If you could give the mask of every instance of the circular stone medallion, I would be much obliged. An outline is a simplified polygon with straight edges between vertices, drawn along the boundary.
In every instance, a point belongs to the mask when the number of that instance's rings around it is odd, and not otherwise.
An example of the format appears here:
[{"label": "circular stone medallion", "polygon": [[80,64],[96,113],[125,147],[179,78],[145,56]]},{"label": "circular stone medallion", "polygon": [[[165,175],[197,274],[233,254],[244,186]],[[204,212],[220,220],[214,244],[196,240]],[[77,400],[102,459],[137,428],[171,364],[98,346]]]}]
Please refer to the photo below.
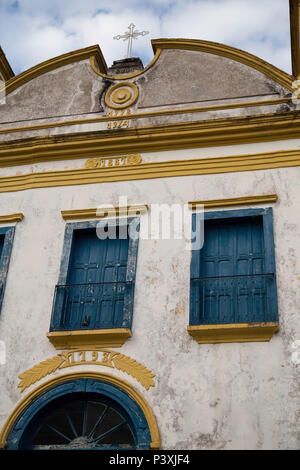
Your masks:
[{"label": "circular stone medallion", "polygon": [[108,107],[115,109],[123,109],[128,107],[135,103],[138,97],[138,89],[136,85],[130,82],[124,82],[122,83],[118,83],[110,87],[107,92],[105,98],[105,102]]}]

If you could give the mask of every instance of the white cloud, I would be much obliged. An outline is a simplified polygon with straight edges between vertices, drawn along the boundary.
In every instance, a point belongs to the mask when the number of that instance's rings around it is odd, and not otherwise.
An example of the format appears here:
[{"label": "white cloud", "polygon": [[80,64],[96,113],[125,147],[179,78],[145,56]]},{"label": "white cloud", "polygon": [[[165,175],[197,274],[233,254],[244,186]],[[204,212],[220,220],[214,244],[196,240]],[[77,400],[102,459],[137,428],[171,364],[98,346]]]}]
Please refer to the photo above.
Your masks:
[{"label": "white cloud", "polygon": [[288,0],[125,0],[64,0],[8,0],[0,0],[0,42],[14,70],[18,73],[42,61],[66,52],[98,43],[108,64],[125,56],[126,44],[122,41],[113,40],[113,36],[124,33],[132,21],[138,29],[151,31],[149,35],[134,41],[134,55],[142,57],[146,65],[153,56],[150,40],[154,38],[167,37],[180,37],[209,40],[228,44],[251,52],[285,70],[290,72],[290,54]]},{"label": "white cloud", "polygon": [[[286,70],[290,68],[289,18],[288,1],[282,0],[236,0],[202,0],[188,3],[184,9],[177,7],[173,9],[163,23],[163,33],[173,37],[180,37],[193,38],[213,41],[231,45],[255,54]],[[287,57],[283,57],[283,51],[286,52]],[[180,28],[177,22],[180,17]]]},{"label": "white cloud", "polygon": [[[139,31],[147,30],[153,32],[159,33],[159,19],[150,11],[144,12],[136,11],[136,12],[124,10],[121,14],[110,13],[104,14],[100,13],[93,18],[74,16],[66,20],[63,26],[65,31],[70,34],[76,30],[76,37],[80,39],[81,48],[93,44],[99,44],[106,60],[109,66],[115,60],[123,58],[127,50],[127,44],[122,40],[114,40],[112,36],[125,33],[129,24],[129,20],[134,23]],[[134,55],[146,56],[149,60],[153,54],[149,35],[133,41],[133,49]]]}]

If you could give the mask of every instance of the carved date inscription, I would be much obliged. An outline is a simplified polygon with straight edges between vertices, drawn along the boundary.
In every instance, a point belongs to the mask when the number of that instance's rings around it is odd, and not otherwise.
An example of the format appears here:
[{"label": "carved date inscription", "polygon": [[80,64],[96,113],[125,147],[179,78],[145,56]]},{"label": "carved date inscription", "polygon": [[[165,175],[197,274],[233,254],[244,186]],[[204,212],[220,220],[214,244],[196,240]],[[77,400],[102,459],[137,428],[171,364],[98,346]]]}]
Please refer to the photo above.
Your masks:
[{"label": "carved date inscription", "polygon": [[107,123],[107,128],[109,129],[113,129],[128,128],[130,124],[130,121],[125,118],[131,114],[131,113],[130,109],[125,109],[121,110],[113,110],[109,111],[108,116],[111,117],[122,117],[125,119],[115,120],[111,121]]}]

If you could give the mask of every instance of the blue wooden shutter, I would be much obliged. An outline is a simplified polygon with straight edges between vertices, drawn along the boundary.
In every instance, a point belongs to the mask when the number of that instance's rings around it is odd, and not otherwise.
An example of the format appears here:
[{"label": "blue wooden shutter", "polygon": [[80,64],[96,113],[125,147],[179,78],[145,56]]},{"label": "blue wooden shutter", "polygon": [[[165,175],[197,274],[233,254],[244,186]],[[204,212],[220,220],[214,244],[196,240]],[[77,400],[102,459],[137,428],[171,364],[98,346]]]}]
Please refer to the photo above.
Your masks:
[{"label": "blue wooden shutter", "polygon": [[0,313],[1,310],[4,293],[6,281],[9,265],[12,249],[15,230],[15,227],[2,227],[0,230]]},{"label": "blue wooden shutter", "polygon": [[75,231],[67,281],[67,297],[63,313],[61,326],[67,329],[93,329],[120,327],[122,323],[128,251],[128,239],[112,239],[100,240],[96,234],[96,229]]},{"label": "blue wooden shutter", "polygon": [[265,272],[271,275],[266,277],[266,281],[268,298],[267,297],[268,307],[267,317],[266,321],[278,321],[278,314],[277,291],[276,273],[275,258],[275,246],[274,242],[273,219],[273,212],[272,207],[264,210],[262,215],[263,221],[263,226],[265,245]]},{"label": "blue wooden shutter", "polygon": [[[3,250],[4,243],[5,237],[4,235],[0,235],[0,264],[1,262],[1,258]],[[3,287],[4,283],[2,277],[0,280],[0,306],[1,304],[2,299]]]},{"label": "blue wooden shutter", "polygon": [[274,266],[269,261],[272,256],[265,247],[270,241],[269,237],[267,242],[263,216],[259,216],[228,218],[213,218],[205,221],[205,236],[203,249],[192,254],[191,285],[191,324],[228,323],[237,323],[269,321],[273,321],[276,316],[276,308],[271,307],[276,290],[274,272]]}]

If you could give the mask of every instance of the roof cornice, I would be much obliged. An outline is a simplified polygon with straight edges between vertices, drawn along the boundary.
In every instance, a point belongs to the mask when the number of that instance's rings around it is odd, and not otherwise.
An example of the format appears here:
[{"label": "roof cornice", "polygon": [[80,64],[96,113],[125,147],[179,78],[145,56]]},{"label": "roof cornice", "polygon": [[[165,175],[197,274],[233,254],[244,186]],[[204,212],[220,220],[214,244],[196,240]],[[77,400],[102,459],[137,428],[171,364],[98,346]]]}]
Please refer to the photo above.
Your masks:
[{"label": "roof cornice", "polygon": [[300,78],[300,0],[289,0],[290,10],[290,25],[291,45],[291,49],[292,71],[295,78]]},{"label": "roof cornice", "polygon": [[3,50],[0,45],[0,73],[3,77],[5,81],[6,81],[14,77],[14,73],[5,55]]}]

